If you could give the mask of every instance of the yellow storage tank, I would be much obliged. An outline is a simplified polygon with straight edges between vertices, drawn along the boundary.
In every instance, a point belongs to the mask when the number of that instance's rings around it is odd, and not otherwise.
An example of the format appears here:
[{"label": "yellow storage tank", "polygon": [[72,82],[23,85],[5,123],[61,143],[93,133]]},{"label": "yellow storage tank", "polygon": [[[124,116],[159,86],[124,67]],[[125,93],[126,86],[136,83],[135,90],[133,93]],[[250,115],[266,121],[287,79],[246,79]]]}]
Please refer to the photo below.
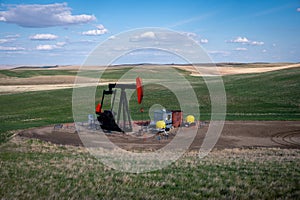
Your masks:
[{"label": "yellow storage tank", "polygon": [[161,129],[165,129],[166,127],[166,123],[165,122],[161,120],[162,121],[157,121],[156,124],[156,128]]},{"label": "yellow storage tank", "polygon": [[186,122],[190,124],[194,123],[195,121],[195,117],[192,115],[188,115],[186,118]]}]

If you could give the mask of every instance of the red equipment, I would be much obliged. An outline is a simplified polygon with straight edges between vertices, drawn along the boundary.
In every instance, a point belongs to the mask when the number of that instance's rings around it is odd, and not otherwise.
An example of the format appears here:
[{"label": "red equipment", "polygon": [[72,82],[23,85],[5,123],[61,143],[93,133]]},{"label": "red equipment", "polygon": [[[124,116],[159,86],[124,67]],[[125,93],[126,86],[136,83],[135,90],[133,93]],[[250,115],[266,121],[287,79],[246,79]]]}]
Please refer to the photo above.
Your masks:
[{"label": "red equipment", "polygon": [[137,77],[136,80],[136,90],[137,92],[138,104],[141,104],[143,98],[143,94],[142,79],[139,77]]}]

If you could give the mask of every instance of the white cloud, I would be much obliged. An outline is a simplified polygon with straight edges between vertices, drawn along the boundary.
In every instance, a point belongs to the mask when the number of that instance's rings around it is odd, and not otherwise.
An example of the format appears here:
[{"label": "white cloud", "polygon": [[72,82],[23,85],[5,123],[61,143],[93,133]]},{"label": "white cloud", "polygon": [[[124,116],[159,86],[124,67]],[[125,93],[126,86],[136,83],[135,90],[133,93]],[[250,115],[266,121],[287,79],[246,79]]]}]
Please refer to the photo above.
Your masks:
[{"label": "white cloud", "polygon": [[[162,45],[160,44],[173,46],[177,44],[181,46],[181,45],[185,47],[189,47],[198,43],[198,44],[203,43],[203,44],[208,43],[208,39],[202,38],[199,37],[196,33],[186,32],[181,32],[180,34],[176,33],[171,33],[156,31],[144,31],[136,34],[130,37],[130,42],[151,42],[155,45]],[[187,39],[188,36],[191,40]]]},{"label": "white cloud", "polygon": [[157,35],[155,35],[157,34],[151,31],[149,31],[147,32],[142,33],[139,35],[137,35],[130,38],[130,41],[135,42],[154,40],[158,39]]},{"label": "white cloud", "polygon": [[67,44],[64,42],[56,42],[58,43],[51,45],[53,44],[49,44],[41,45],[36,46],[36,50],[52,50],[61,48]]},{"label": "white cloud", "polygon": [[117,37],[113,35],[108,38],[108,39],[113,40],[117,38]]},{"label": "white cloud", "polygon": [[5,36],[5,38],[13,38],[11,39],[19,38],[21,36],[18,34],[13,34]]},{"label": "white cloud", "polygon": [[245,44],[251,42],[245,37],[237,37],[236,39],[232,40],[231,40],[228,42],[235,43],[241,43]]},{"label": "white cloud", "polygon": [[72,43],[94,43],[97,41],[93,40],[88,39],[90,40],[83,39],[82,40],[71,42]]},{"label": "white cloud", "polygon": [[0,39],[0,44],[5,43],[9,40],[6,39]]},{"label": "white cloud", "polygon": [[29,4],[11,5],[7,6],[7,11],[0,11],[0,21],[8,23],[12,23],[24,27],[44,27],[59,26],[77,24],[87,23],[96,19],[95,15],[88,15],[84,14],[78,15],[72,15],[70,6],[68,7],[67,3],[56,3],[52,4]]},{"label": "white cloud", "polygon": [[264,53],[268,51],[265,49],[262,50],[263,54]]},{"label": "white cloud", "polygon": [[34,40],[54,40],[58,38],[58,36],[53,34],[37,34],[29,37],[31,38],[29,39]]},{"label": "white cloud", "polygon": [[106,28],[101,24],[100,24],[95,27],[100,30],[102,30]]},{"label": "white cloud", "polygon": [[237,48],[234,50],[239,51],[247,51],[249,49],[245,48]]},{"label": "white cloud", "polygon": [[200,39],[200,43],[204,44],[208,43],[208,40],[206,39]]},{"label": "white cloud", "polygon": [[56,48],[56,46],[54,45],[50,45],[46,44],[48,45],[39,45],[35,48],[38,50],[52,50]]},{"label": "white cloud", "polygon": [[0,44],[7,43],[14,41],[16,39],[12,39],[8,38],[10,39],[0,39]]},{"label": "white cloud", "polygon": [[226,51],[213,50],[215,51],[208,51],[208,54],[217,55],[227,56],[230,55],[230,52]]},{"label": "white cloud", "polygon": [[21,47],[14,47],[0,46],[0,50],[5,51],[16,51],[25,50],[25,48]]},{"label": "white cloud", "polygon": [[101,24],[95,27],[98,29],[93,30],[85,31],[87,32],[82,32],[82,35],[93,36],[102,35],[108,32],[108,30]]},{"label": "white cloud", "polygon": [[140,38],[145,39],[155,39],[156,38],[156,34],[155,33],[150,31],[151,32],[146,32],[141,34],[140,37]]},{"label": "white cloud", "polygon": [[58,42],[57,41],[56,46],[61,47],[66,45],[66,42]]},{"label": "white cloud", "polygon": [[97,29],[98,30],[90,30],[82,33],[83,35],[94,36],[98,35],[102,35],[108,32],[107,31],[105,28],[105,30],[101,30]]},{"label": "white cloud", "polygon": [[182,34],[187,36],[188,37],[193,38],[197,37],[197,34],[192,32],[182,32]]},{"label": "white cloud", "polygon": [[265,43],[263,42],[257,41],[253,41],[249,44],[254,45],[263,45]]},{"label": "white cloud", "polygon": [[200,44],[204,44],[208,43],[208,39],[204,38],[202,38],[198,35],[196,33],[190,32],[182,32],[183,35],[185,35],[190,38],[197,42],[198,44],[202,43]]},{"label": "white cloud", "polygon": [[300,12],[300,8],[297,8],[297,12]]},{"label": "white cloud", "polygon": [[265,42],[257,41],[252,41],[245,37],[240,37],[240,36],[232,40],[226,41],[229,43],[236,43],[245,44],[258,46],[259,45],[263,45],[264,43]]}]

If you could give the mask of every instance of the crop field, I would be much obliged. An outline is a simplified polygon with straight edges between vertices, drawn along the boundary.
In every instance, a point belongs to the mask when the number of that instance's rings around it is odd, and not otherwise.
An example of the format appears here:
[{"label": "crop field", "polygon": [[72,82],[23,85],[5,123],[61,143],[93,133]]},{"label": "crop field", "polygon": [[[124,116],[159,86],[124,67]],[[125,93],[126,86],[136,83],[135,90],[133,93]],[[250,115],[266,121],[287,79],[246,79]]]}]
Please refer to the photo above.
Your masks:
[{"label": "crop field", "polygon": [[[300,179],[300,145],[296,143],[288,148],[281,147],[264,147],[242,148],[244,144],[240,144],[239,148],[224,143],[234,144],[234,140],[222,140],[222,148],[213,150],[206,158],[199,159],[196,151],[192,150],[167,168],[148,173],[136,174],[125,173],[114,170],[104,165],[80,146],[59,145],[32,138],[18,136],[21,130],[37,127],[52,126],[59,123],[73,123],[72,108],[72,89],[69,84],[75,81],[76,72],[74,69],[58,70],[53,69],[47,70],[17,69],[19,70],[0,70],[0,197],[4,199],[68,198],[77,199],[81,198],[88,199],[195,199],[203,198],[224,199],[297,199],[300,195],[299,183]],[[230,136],[230,127],[236,128],[234,138],[239,138],[239,131],[246,131],[247,138],[254,134],[257,140],[264,137],[265,130],[278,120],[278,126],[283,129],[292,127],[291,131],[299,133],[300,109],[300,67],[294,67],[277,70],[255,73],[227,74],[222,76],[226,92],[227,104],[227,110],[226,119],[229,125],[222,134]],[[175,69],[188,80],[196,93],[201,114],[199,121],[209,121],[211,104],[208,90],[203,77],[191,76],[191,72],[181,67]],[[178,103],[173,93],[164,87],[154,84],[144,86],[144,98],[142,106],[147,114],[152,103],[158,103],[169,109],[178,109]],[[38,81],[44,79],[42,85],[48,85],[55,80],[57,85],[65,83],[64,87],[45,90],[16,90],[8,93],[1,91],[1,87],[9,87],[16,88],[29,85],[31,80]],[[115,81],[132,68],[127,66],[123,68],[107,70],[102,77],[102,81],[106,83]],[[133,120],[148,119],[147,115],[142,116],[139,111],[140,107],[136,102],[136,98],[134,94],[129,103]],[[105,85],[99,85],[95,97],[98,102]],[[97,78],[93,70],[79,75],[89,78]],[[250,128],[251,123],[256,123],[259,128],[259,134]],[[245,121],[246,129],[239,129],[235,121],[241,124]],[[107,98],[105,104],[107,109],[110,103]],[[252,64],[250,67],[259,68],[258,64]],[[249,67],[245,64],[240,64],[240,68]],[[268,137],[276,133],[268,132]],[[271,67],[268,63],[262,67]],[[291,140],[300,139],[293,136]],[[274,131],[276,127],[269,130]]]}]

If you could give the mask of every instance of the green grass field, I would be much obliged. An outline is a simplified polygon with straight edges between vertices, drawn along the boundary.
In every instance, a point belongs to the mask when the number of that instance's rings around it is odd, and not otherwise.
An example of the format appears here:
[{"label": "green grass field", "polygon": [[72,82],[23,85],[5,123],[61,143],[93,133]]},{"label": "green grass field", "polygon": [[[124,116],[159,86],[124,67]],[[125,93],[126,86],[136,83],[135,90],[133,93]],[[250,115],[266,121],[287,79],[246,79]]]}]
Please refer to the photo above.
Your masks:
[{"label": "green grass field", "polygon": [[45,76],[62,75],[76,75],[77,73],[76,71],[60,70],[0,70],[0,75],[4,75],[10,77],[27,78],[35,76]]},{"label": "green grass field", "polygon": [[[299,68],[298,68],[255,74],[224,76],[223,79],[226,91],[227,99],[227,120],[300,120],[300,72]],[[4,142],[9,135],[11,135],[11,131],[26,128],[66,122],[72,122],[72,89],[63,89],[59,90],[30,92],[14,94],[0,95],[0,142]],[[178,109],[178,103],[174,95],[165,88],[154,85],[145,86],[144,100],[142,105],[147,113],[150,106],[154,103],[158,103],[164,106],[168,109]],[[188,72],[179,70],[191,83],[197,95],[200,104],[201,120],[210,120],[210,100],[207,88],[202,78],[189,76]],[[136,102],[136,96],[133,94],[130,104],[131,114],[134,119],[140,119],[141,115],[139,112],[140,106]],[[117,79],[129,69],[127,68],[116,74],[109,71],[105,74],[105,78],[110,79]],[[99,87],[96,95],[96,99],[100,99],[104,87]],[[109,105],[109,99],[105,99],[107,100],[105,105]]]},{"label": "green grass field", "polygon": [[207,158],[199,159],[195,154],[189,153],[168,167],[164,169],[142,174],[132,174],[115,171],[104,165],[81,148],[65,146],[59,146],[30,139],[32,140],[12,141],[0,146],[0,160],[1,164],[0,181],[0,196],[4,199],[57,199],[178,199],[200,199],[205,198],[226,199],[296,199],[300,196],[299,184],[300,150],[269,149],[248,149],[243,150],[237,149],[218,151],[212,152]]},{"label": "green grass field", "polygon": [[[299,184],[300,170],[300,151],[295,149],[236,149],[213,151],[207,158],[199,159],[196,154],[189,153],[165,169],[143,174],[131,174],[119,172],[105,166],[84,149],[77,147],[55,145],[32,139],[19,140],[15,138],[7,142],[9,136],[16,130],[72,121],[72,89],[57,90],[0,95],[0,199],[43,199],[47,198],[56,199],[127,199],[199,199],[203,198],[222,199],[297,199],[300,195]],[[300,68],[289,69],[258,74],[223,76],[227,98],[227,120],[300,120]],[[176,109],[177,101],[173,94],[165,88],[154,85],[145,86],[143,107],[147,113],[150,104],[157,101],[168,109]],[[208,91],[203,79],[189,76],[189,72],[178,70],[189,80],[197,94],[200,104],[201,120],[209,120],[210,114],[210,101]],[[35,72],[14,72],[0,71],[3,75],[15,77],[28,77],[40,75],[46,76],[53,75],[70,75],[74,72],[42,71]],[[129,104],[134,119],[140,119],[139,106],[136,102],[136,98],[134,94]],[[117,79],[129,69],[123,69],[117,72],[110,71],[105,74],[105,78],[111,80]],[[103,87],[99,87],[95,98],[100,98]],[[91,73],[81,75],[92,77]]]}]

